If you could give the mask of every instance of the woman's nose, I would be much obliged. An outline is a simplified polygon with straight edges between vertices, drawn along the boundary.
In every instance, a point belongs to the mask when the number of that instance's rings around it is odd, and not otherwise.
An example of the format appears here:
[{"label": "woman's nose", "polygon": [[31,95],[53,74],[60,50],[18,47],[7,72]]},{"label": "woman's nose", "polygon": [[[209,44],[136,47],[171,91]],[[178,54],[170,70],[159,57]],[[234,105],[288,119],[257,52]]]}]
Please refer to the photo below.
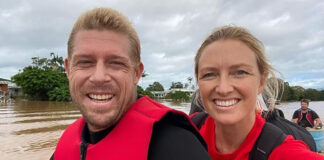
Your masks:
[{"label": "woman's nose", "polygon": [[229,77],[225,76],[221,76],[219,80],[218,81],[217,87],[216,88],[216,92],[221,95],[226,95],[233,91],[233,87],[229,79]]}]

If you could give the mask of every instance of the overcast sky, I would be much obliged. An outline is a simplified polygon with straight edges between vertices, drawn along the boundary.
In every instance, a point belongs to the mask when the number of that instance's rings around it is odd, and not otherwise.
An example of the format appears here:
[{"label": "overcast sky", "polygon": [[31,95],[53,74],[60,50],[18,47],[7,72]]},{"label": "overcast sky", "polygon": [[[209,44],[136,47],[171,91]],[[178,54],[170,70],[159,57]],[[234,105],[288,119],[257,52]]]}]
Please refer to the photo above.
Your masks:
[{"label": "overcast sky", "polygon": [[66,45],[70,30],[77,17],[84,11],[97,7],[110,7],[116,9],[126,15],[132,22],[140,37],[142,48],[142,59],[146,71],[149,75],[139,82],[144,88],[155,81],[161,82],[165,88],[169,87],[172,81],[179,81],[187,84],[187,77],[194,77],[193,65],[195,53],[205,37],[216,27],[231,24],[245,27],[264,43],[267,55],[274,67],[281,72],[285,81],[289,82],[290,86],[298,85],[307,88],[324,89],[324,0],[318,0],[199,0],[163,0],[158,1],[148,0],[7,0],[1,0],[0,5],[0,78],[8,79],[19,72],[24,67],[31,64],[31,57],[49,57],[51,51],[66,58]]}]

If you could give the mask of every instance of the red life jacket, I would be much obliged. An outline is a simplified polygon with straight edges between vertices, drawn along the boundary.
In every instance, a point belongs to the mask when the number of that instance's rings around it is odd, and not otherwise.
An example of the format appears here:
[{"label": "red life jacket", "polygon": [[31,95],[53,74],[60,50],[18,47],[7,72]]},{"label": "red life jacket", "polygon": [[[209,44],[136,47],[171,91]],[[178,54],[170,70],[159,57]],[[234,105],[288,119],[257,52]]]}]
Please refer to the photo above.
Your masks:
[{"label": "red life jacket", "polygon": [[[312,125],[313,128],[314,125],[314,119],[312,118],[311,109],[307,109],[307,111],[306,118],[308,122]],[[302,117],[302,113],[301,109],[298,109],[297,111],[298,115],[298,119],[297,122],[299,123],[301,121]]]},{"label": "red life jacket", "polygon": [[[128,160],[132,159],[137,160],[143,160],[147,158],[154,123],[158,122],[166,113],[171,112],[183,115],[188,119],[188,117],[183,113],[169,108],[152,100],[146,96],[144,96],[136,101],[128,110],[109,134],[102,140],[95,144],[89,144],[86,151],[86,160],[93,160],[107,159],[116,160]],[[54,155],[54,160],[75,160],[80,159],[80,154],[81,136],[82,130],[85,124],[85,120],[81,117],[67,128],[58,142]]]}]

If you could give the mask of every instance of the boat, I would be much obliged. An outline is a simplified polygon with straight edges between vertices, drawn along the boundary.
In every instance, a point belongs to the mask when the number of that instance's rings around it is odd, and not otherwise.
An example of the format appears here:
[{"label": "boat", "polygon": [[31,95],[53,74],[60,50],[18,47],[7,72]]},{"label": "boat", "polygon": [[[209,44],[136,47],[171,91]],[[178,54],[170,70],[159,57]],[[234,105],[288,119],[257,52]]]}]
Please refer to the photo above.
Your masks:
[{"label": "boat", "polygon": [[307,130],[313,137],[316,144],[316,148],[317,152],[323,153],[324,151],[324,128],[319,128],[321,129],[307,129]]}]

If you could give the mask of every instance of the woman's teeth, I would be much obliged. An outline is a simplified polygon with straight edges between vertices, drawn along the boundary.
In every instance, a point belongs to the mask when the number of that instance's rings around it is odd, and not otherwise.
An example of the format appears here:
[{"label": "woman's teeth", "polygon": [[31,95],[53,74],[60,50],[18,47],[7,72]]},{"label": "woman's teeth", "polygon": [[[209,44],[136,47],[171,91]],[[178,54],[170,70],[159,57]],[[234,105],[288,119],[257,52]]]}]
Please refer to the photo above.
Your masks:
[{"label": "woman's teeth", "polygon": [[214,103],[219,106],[226,107],[231,106],[237,103],[239,101],[236,99],[232,99],[234,100],[215,100]]}]

